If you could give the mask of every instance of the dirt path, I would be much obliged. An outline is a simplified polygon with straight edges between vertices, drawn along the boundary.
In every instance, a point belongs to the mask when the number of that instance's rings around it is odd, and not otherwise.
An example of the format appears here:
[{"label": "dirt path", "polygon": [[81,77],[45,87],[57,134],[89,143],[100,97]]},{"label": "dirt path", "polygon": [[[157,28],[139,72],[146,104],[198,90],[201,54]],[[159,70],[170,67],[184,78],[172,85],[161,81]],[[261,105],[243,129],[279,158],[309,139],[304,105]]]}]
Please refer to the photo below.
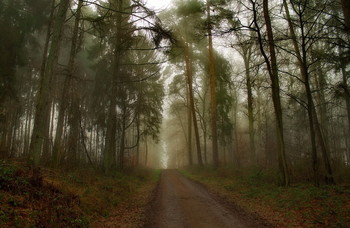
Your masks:
[{"label": "dirt path", "polygon": [[202,186],[184,177],[177,170],[164,170],[162,173],[158,189],[154,211],[154,220],[150,226],[163,228],[172,227],[176,228],[187,227],[193,227],[197,228],[204,227],[212,228],[216,227],[223,228],[228,227],[232,228],[259,227],[266,227],[262,224],[247,217],[245,213],[240,213],[237,209],[233,210],[228,206],[220,202]]}]

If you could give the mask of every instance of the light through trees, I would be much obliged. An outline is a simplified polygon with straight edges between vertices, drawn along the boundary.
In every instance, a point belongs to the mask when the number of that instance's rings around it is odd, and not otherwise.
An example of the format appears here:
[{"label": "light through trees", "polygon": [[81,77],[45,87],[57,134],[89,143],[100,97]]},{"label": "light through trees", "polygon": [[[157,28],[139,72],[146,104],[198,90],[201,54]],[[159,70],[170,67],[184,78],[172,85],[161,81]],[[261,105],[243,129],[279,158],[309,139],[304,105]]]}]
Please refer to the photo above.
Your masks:
[{"label": "light through trees", "polygon": [[341,181],[340,174],[350,167],[350,135],[349,48],[349,1],[333,0],[312,1],[294,0],[275,1],[259,0],[173,0],[168,8],[156,13],[141,0],[107,0],[103,1],[63,0],[36,0],[0,1],[0,132],[0,157],[5,158],[24,158],[30,165],[73,168],[83,166],[92,167],[107,174],[139,166],[161,166],[163,156],[169,167],[200,166],[232,166],[243,172],[254,169],[273,173],[276,181],[282,185],[300,181],[311,181],[317,186],[323,183],[332,184]]}]

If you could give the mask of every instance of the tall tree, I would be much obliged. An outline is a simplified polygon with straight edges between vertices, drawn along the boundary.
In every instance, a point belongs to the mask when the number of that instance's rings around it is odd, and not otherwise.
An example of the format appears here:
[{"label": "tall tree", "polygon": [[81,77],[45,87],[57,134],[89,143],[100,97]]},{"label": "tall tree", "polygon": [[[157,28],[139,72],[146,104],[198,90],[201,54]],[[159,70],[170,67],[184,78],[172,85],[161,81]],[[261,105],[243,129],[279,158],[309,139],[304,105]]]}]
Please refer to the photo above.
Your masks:
[{"label": "tall tree", "polygon": [[71,94],[69,91],[73,80],[71,79],[74,77],[73,73],[74,65],[78,47],[79,26],[82,8],[83,4],[82,0],[79,0],[77,7],[77,10],[75,14],[75,21],[74,23],[72,39],[68,64],[67,69],[67,74],[65,77],[59,106],[58,117],[55,138],[53,147],[52,162],[52,166],[58,166],[61,159],[60,153],[62,155],[61,149],[62,143],[62,137],[64,125],[64,120],[69,99],[72,99],[66,95]]},{"label": "tall tree", "polygon": [[256,156],[255,137],[254,118],[253,95],[253,79],[251,71],[251,65],[252,63],[254,43],[250,40],[242,40],[245,38],[242,38],[243,34],[236,33],[236,34],[238,41],[238,47],[236,48],[239,54],[242,56],[244,64],[245,70],[245,76],[247,92],[247,101],[248,119],[249,129],[250,147],[250,151],[254,164],[256,161]]},{"label": "tall tree", "polygon": [[[306,33],[310,32],[310,29],[306,27],[306,21],[304,20],[306,5],[302,6],[304,3],[299,2],[298,5],[293,7],[295,9],[299,9],[295,12],[298,16],[299,20],[299,27],[301,35],[301,42],[300,49],[298,43],[296,33],[291,18],[286,0],[284,0],[283,4],[285,9],[288,23],[290,30],[295,53],[297,58],[307,98],[308,116],[309,120],[310,134],[312,145],[313,171],[314,169],[314,183],[317,187],[319,184],[319,167],[317,155],[316,140],[319,142],[325,164],[326,172],[327,172],[326,179],[327,183],[334,183],[333,172],[330,164],[329,155],[329,150],[325,140],[324,135],[321,129],[320,123],[318,119],[317,113],[312,94],[311,83],[309,68],[309,57],[308,51],[314,42],[309,39]],[[312,28],[317,21],[313,21],[310,27]]]},{"label": "tall tree", "polygon": [[[115,9],[115,33],[113,39],[113,46],[114,52],[112,68],[112,76],[111,87],[109,97],[109,106],[107,124],[107,128],[105,140],[105,146],[103,160],[103,165],[105,173],[109,173],[113,165],[115,165],[116,159],[116,143],[117,121],[117,113],[116,109],[117,105],[118,89],[118,81],[124,80],[123,73],[121,69],[121,60],[123,52],[123,42],[125,42],[126,37],[122,35],[124,35],[127,28],[125,27],[131,12],[126,12],[128,7],[130,11],[130,0],[121,0],[117,2],[113,2]],[[122,162],[120,156],[118,161]]]},{"label": "tall tree", "polygon": [[218,144],[217,125],[217,109],[216,86],[215,67],[215,63],[213,51],[212,32],[212,28],[210,10],[210,2],[211,1],[207,0],[206,4],[207,22],[208,47],[209,64],[210,86],[210,103],[211,123],[212,145],[213,162],[215,167],[219,166]]},{"label": "tall tree", "polygon": [[[198,42],[197,35],[198,29],[195,27],[200,25],[202,21],[201,17],[202,13],[202,3],[197,0],[186,1],[180,0],[182,1],[177,1],[174,9],[175,13],[174,15],[170,10],[167,14],[162,15],[164,19],[169,22],[170,27],[174,30],[173,34],[177,42],[172,45],[170,54],[176,62],[183,61],[184,69],[185,70],[184,75],[186,78],[187,85],[188,119],[188,128],[187,139],[188,147],[189,163],[192,163],[192,128],[194,131],[197,155],[197,164],[202,165],[203,163],[202,158],[201,143],[198,125],[198,117],[194,91],[193,84],[195,74],[194,73],[194,64],[195,60],[193,56],[193,49],[197,48],[196,42]],[[175,21],[171,17],[175,16],[179,19]]]},{"label": "tall tree", "polygon": [[263,0],[263,13],[266,26],[267,37],[267,41],[269,49],[270,55],[270,59],[267,55],[264,49],[263,39],[260,28],[258,24],[257,11],[257,4],[254,0],[250,0],[252,4],[254,17],[253,21],[258,35],[258,40],[261,52],[264,57],[271,83],[272,95],[273,102],[276,122],[276,134],[278,146],[278,155],[280,171],[282,176],[282,183],[286,186],[290,185],[290,181],[287,164],[286,158],[285,147],[285,142],[283,130],[283,125],[282,108],[280,94],[280,90],[278,70],[274,39],[270,16],[268,4],[268,0]]},{"label": "tall tree", "polygon": [[[192,121],[194,128],[195,133],[195,137],[197,152],[198,165],[203,165],[201,148],[201,144],[199,136],[198,124],[197,120],[196,111],[194,100],[193,81],[193,75],[192,62],[188,44],[186,42],[184,49],[184,55],[186,66],[186,71],[188,88],[188,92],[189,104],[190,112],[192,116]],[[188,126],[192,126],[191,121]],[[191,140],[188,141],[191,142]]]},{"label": "tall tree", "polygon": [[54,73],[55,63],[57,62],[60,46],[62,31],[66,18],[67,11],[69,6],[69,0],[60,0],[58,10],[53,24],[52,33],[52,37],[46,64],[44,73],[40,75],[40,80],[39,91],[37,95],[36,109],[35,113],[35,117],[33,130],[29,152],[29,162],[35,165],[39,165],[42,148],[45,137],[45,130],[47,127],[48,122],[43,120],[45,120],[48,118],[49,112],[45,112],[45,110],[49,109],[51,103],[50,100],[50,87],[51,79]]}]

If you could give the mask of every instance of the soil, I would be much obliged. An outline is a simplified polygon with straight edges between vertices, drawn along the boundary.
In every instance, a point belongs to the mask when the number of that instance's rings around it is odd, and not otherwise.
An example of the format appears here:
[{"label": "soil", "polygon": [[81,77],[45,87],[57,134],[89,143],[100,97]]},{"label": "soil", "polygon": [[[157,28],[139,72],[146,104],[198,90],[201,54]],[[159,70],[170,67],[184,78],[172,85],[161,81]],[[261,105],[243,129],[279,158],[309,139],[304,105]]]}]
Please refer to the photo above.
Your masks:
[{"label": "soil", "polygon": [[269,227],[271,226],[254,214],[248,213],[241,209],[236,205],[229,204],[222,198],[208,191],[204,186],[189,179],[183,176],[177,170],[164,170],[161,175],[161,177],[155,197],[155,200],[152,209],[153,212],[147,227],[175,228],[188,227],[204,228],[206,227],[210,228],[217,227],[223,228],[228,227],[242,228],[251,227]]}]

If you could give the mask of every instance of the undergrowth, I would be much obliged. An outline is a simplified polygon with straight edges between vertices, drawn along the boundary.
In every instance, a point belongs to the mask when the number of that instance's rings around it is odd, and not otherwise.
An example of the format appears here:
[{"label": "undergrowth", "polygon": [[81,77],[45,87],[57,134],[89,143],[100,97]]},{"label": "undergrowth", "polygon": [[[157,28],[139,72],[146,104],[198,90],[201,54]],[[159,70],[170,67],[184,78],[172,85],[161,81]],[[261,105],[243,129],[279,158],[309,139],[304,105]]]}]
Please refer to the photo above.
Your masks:
[{"label": "undergrowth", "polygon": [[44,168],[31,168],[22,163],[0,161],[0,227],[89,227],[94,220],[109,216],[111,211],[121,203],[126,202],[141,188],[145,185],[151,183],[155,183],[159,177],[159,171],[147,169],[137,169],[124,172],[115,172],[108,176],[100,174],[88,169],[71,171],[69,172]]},{"label": "undergrowth", "polygon": [[40,169],[32,169],[28,167],[24,168],[2,162],[0,162],[0,227],[88,227],[88,220],[79,207],[80,202],[78,197],[74,194],[64,193],[59,189],[43,181]]}]

